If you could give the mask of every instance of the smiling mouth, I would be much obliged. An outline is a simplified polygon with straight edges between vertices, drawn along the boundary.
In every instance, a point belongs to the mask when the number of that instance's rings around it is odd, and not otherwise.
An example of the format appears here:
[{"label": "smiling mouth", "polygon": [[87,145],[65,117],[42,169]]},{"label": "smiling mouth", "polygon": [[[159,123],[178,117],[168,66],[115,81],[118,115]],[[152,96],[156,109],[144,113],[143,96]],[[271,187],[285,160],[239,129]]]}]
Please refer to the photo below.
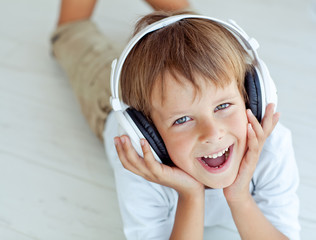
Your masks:
[{"label": "smiling mouth", "polygon": [[231,151],[231,146],[217,153],[211,155],[207,155],[199,158],[200,162],[206,167],[211,168],[215,170],[216,169],[222,168],[224,166],[228,159]]}]

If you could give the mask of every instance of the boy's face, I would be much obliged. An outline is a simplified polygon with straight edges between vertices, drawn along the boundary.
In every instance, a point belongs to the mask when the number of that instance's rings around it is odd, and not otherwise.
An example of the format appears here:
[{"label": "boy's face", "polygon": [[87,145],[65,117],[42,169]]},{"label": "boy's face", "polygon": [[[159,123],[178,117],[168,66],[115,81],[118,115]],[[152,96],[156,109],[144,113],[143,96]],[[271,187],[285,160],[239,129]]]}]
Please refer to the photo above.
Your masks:
[{"label": "boy's face", "polygon": [[165,76],[163,99],[161,102],[161,88],[156,86],[153,91],[151,116],[154,123],[162,137],[166,146],[170,156],[175,165],[187,173],[206,186],[213,188],[223,188],[232,184],[237,176],[241,160],[245,152],[246,147],[247,123],[248,123],[245,110],[245,102],[239,91],[235,80],[223,88],[217,87],[212,83],[201,80],[201,92],[197,93],[191,83],[186,81],[182,84],[178,83],[171,74]]}]

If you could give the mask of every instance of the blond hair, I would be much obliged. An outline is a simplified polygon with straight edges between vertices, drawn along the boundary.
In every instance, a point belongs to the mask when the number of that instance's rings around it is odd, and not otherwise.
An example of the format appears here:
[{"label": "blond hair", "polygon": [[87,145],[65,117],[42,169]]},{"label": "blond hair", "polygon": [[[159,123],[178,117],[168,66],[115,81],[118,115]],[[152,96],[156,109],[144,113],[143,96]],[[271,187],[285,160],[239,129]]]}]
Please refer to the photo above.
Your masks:
[{"label": "blond hair", "polygon": [[[159,82],[163,92],[164,80],[164,76],[168,71],[176,79],[180,75],[190,82],[197,91],[201,91],[196,76],[200,76],[207,81],[212,81],[216,86],[223,87],[233,81],[232,76],[237,80],[237,84],[240,92],[246,99],[246,95],[244,87],[244,81],[245,75],[248,70],[248,55],[238,41],[227,29],[215,22],[208,20],[196,18],[183,19],[146,35],[136,44],[127,57],[122,69],[121,78],[121,84],[122,98],[125,103],[139,111],[143,112],[150,119],[150,114],[152,98],[151,99],[153,89]],[[167,17],[179,14],[187,14],[188,12],[175,13],[155,12],[142,18],[136,25],[134,35],[148,25]]]}]

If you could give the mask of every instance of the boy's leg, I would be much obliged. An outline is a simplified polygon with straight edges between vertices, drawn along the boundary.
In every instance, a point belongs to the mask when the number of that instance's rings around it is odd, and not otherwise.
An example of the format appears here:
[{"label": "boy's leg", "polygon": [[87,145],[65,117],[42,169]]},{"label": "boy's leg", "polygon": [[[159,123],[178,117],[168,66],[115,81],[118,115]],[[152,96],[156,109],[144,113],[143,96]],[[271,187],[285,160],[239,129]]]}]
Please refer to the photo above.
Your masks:
[{"label": "boy's leg", "polygon": [[97,0],[61,0],[59,16],[58,23],[59,26],[66,23],[83,20],[87,20],[88,19],[92,16]]},{"label": "boy's leg", "polygon": [[54,56],[66,73],[68,77],[81,106],[82,111],[90,126],[99,139],[103,140],[102,135],[105,121],[107,116],[111,109],[109,101],[110,93],[110,73],[111,61],[118,56],[118,52],[110,41],[97,29],[96,25],[89,20],[96,4],[96,0],[62,0],[61,2],[58,22],[58,26],[52,36],[52,48]]},{"label": "boy's leg", "polygon": [[81,106],[82,111],[91,128],[100,140],[103,140],[102,135],[106,118],[111,109],[109,101],[110,93],[110,73],[112,60],[118,56],[118,52],[110,41],[97,29],[96,25],[89,20],[84,20],[63,24],[57,28],[52,37],[52,43],[53,53],[59,63],[66,73],[68,77]]},{"label": "boy's leg", "polygon": [[[58,27],[52,37],[52,43],[53,53],[57,60],[68,76],[68,77],[81,106],[82,111],[94,133],[102,140],[102,135],[106,118],[111,109],[109,101],[110,93],[110,73],[112,60],[119,55],[113,44],[97,29],[96,25],[89,20],[93,12],[97,0],[62,0],[58,23]],[[155,10],[177,10],[187,8],[188,4],[187,0],[146,0]]]}]

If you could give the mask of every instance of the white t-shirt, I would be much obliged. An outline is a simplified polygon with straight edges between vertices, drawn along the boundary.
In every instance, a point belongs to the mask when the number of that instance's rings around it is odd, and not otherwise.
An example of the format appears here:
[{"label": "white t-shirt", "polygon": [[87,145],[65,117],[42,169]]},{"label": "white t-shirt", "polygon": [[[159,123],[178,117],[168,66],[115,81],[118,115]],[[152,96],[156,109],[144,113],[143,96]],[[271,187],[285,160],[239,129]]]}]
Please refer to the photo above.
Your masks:
[{"label": "white t-shirt", "polygon": [[[113,141],[114,137],[119,135],[119,126],[112,111],[108,117],[104,131],[105,147],[108,158],[114,171],[117,192],[121,214],[124,226],[124,232],[127,239],[169,239],[173,226],[177,205],[178,196],[176,191],[170,188],[153,183],[146,180],[141,177],[130,172],[123,167],[117,155]],[[250,191],[259,208],[274,226],[291,239],[299,239],[300,226],[298,221],[299,207],[299,201],[296,192],[299,182],[298,170],[295,160],[290,131],[279,123],[266,141],[264,146],[250,185]],[[221,189],[207,189],[205,193],[205,218],[204,227],[221,226],[237,231],[228,205]]]}]

